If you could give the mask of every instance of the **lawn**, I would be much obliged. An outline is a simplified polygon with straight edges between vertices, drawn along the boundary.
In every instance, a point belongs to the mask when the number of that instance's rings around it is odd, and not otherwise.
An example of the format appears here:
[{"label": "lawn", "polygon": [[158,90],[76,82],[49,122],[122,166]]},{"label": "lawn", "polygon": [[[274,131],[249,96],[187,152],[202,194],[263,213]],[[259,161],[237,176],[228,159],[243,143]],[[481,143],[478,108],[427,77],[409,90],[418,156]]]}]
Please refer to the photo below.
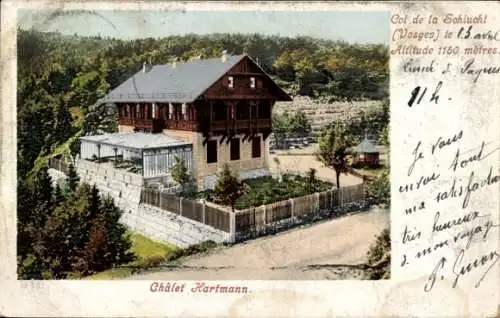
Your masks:
[{"label": "lawn", "polygon": [[282,182],[271,177],[266,177],[251,179],[244,181],[249,187],[249,192],[237,200],[235,207],[237,209],[245,209],[254,206],[259,206],[285,200],[290,198],[303,196],[332,189],[332,185],[333,184],[316,179],[311,182],[305,177],[292,174],[284,174],[282,177]]},{"label": "lawn", "polygon": [[154,241],[136,232],[129,232],[132,243],[132,249],[138,259],[121,267],[110,269],[84,278],[86,279],[97,280],[101,280],[127,277],[131,275],[133,268],[139,266],[144,263],[151,262],[152,260],[159,261],[162,259],[166,259],[168,255],[177,249],[175,246]]},{"label": "lawn", "polygon": [[152,240],[146,237],[141,234],[134,232],[130,232],[132,244],[132,248],[138,258],[147,258],[157,256],[165,256],[175,249],[177,247],[170,245]]}]

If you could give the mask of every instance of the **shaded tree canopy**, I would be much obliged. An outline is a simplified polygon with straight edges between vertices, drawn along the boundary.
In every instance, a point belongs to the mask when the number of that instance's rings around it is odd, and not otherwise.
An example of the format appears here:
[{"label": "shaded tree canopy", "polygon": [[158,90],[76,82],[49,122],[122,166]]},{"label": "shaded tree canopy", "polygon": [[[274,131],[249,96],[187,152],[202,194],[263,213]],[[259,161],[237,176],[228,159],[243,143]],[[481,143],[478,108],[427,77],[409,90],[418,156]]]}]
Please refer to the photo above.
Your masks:
[{"label": "shaded tree canopy", "polygon": [[318,139],[319,149],[317,153],[317,159],[324,164],[335,169],[336,175],[337,187],[340,188],[340,174],[349,172],[348,157],[350,154],[349,148],[354,145],[352,137],[344,125],[336,124],[338,125],[332,125],[324,129]]},{"label": "shaded tree canopy", "polygon": [[26,180],[19,180],[18,185],[18,274],[20,279],[62,279],[87,275],[110,268],[117,265],[130,262],[135,256],[130,252],[131,242],[126,233],[126,227],[119,222],[121,212],[109,197],[104,198],[100,196],[96,188],[85,184],[78,186],[76,190],[64,194],[58,186],[54,188],[45,166],[37,171],[37,173]]}]

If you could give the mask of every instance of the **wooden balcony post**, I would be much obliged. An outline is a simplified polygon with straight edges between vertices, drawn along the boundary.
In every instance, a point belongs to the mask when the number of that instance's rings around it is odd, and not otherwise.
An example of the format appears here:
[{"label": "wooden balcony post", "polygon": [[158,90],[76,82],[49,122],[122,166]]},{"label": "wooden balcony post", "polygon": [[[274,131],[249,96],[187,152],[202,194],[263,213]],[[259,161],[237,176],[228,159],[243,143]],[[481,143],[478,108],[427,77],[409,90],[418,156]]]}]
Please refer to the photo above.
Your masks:
[{"label": "wooden balcony post", "polygon": [[260,102],[261,101],[257,100],[255,105],[256,109],[256,130],[259,131],[259,106]]},{"label": "wooden balcony post", "polygon": [[211,100],[209,103],[209,117],[210,123],[212,123],[213,117],[213,103]]}]

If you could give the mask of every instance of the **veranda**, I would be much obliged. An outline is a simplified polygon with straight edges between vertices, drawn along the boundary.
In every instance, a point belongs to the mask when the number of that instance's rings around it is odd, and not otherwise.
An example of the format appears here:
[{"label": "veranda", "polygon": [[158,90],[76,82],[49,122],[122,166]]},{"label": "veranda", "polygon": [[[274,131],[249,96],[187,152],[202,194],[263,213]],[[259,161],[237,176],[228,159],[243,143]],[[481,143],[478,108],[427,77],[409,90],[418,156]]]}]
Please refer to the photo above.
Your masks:
[{"label": "veranda", "polygon": [[117,133],[80,137],[80,159],[114,167],[114,168],[141,175],[144,178],[171,177],[171,170],[175,163],[175,158],[179,157],[183,159],[189,171],[193,171],[193,159],[192,144],[184,141],[180,140],[161,134],[153,134],[138,132],[127,132],[125,133]]}]

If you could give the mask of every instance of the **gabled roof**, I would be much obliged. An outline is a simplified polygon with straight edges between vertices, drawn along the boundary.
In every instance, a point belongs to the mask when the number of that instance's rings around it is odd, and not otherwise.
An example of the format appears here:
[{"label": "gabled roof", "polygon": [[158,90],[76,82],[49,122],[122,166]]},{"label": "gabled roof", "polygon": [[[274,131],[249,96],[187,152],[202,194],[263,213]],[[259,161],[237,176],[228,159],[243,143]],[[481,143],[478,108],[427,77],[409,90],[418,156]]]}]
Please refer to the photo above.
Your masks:
[{"label": "gabled roof", "polygon": [[185,103],[194,101],[226,73],[238,63],[247,55],[228,56],[227,61],[223,62],[220,58],[203,59],[186,62],[177,62],[175,67],[170,64],[151,66],[149,71],[145,72],[142,69],[109,93],[105,98],[99,101],[103,103],[124,102],[160,102]]},{"label": "gabled roof", "polygon": [[205,59],[186,62],[177,62],[175,68],[170,64],[152,66],[150,70],[144,73],[142,69],[112,91],[104,98],[103,102],[116,102],[120,101],[127,102],[180,102],[178,103],[192,102],[201,94],[242,59],[244,55],[228,56],[227,62],[223,63],[220,58]]},{"label": "gabled roof", "polygon": [[358,153],[379,153],[378,149],[377,148],[374,143],[367,138],[365,137],[363,141],[355,148],[355,151]]}]

